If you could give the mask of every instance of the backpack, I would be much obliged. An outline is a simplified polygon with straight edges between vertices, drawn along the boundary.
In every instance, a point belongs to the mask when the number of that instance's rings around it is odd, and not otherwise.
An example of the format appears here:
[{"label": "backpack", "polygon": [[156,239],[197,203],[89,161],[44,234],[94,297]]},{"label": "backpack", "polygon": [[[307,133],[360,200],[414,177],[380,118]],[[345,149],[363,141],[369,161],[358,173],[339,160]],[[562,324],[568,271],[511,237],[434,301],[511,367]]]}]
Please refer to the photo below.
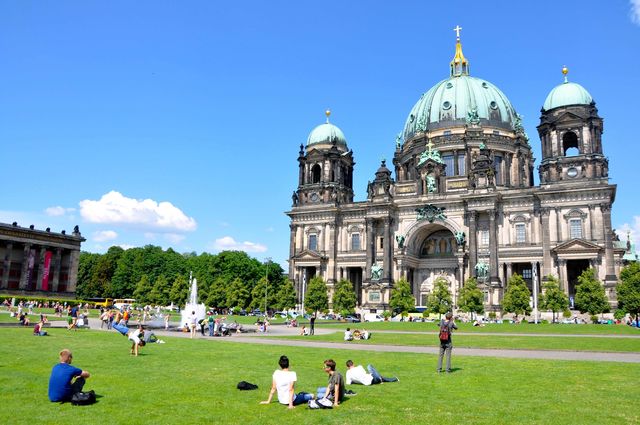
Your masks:
[{"label": "backpack", "polygon": [[327,399],[328,398],[323,398],[319,399],[315,399],[309,400],[308,405],[309,409],[332,409],[333,405],[332,401]]},{"label": "backpack", "polygon": [[254,384],[250,383],[246,381],[240,381],[237,385],[237,389],[242,390],[253,390],[258,389],[258,386]]},{"label": "backpack", "polygon": [[449,323],[450,322],[445,322],[440,326],[439,338],[441,342],[448,342],[450,338]]},{"label": "backpack", "polygon": [[88,405],[96,403],[96,396],[94,391],[91,390],[87,392],[78,392],[73,395],[71,401],[71,405]]}]

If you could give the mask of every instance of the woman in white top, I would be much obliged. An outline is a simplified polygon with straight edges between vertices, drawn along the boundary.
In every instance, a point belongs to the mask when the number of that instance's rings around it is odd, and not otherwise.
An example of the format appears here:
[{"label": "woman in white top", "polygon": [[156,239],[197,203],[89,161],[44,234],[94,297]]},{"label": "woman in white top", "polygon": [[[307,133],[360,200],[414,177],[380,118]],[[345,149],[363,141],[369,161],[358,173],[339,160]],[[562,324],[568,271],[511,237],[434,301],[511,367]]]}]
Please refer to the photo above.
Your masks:
[{"label": "woman in white top", "polygon": [[277,391],[278,400],[280,404],[288,405],[288,409],[292,409],[296,405],[305,403],[314,398],[313,394],[302,392],[296,394],[294,389],[297,378],[296,372],[289,370],[289,359],[284,355],[280,357],[279,362],[280,369],[274,371],[273,375],[272,386],[267,400],[260,403],[263,404],[269,404],[271,401],[275,392]]}]

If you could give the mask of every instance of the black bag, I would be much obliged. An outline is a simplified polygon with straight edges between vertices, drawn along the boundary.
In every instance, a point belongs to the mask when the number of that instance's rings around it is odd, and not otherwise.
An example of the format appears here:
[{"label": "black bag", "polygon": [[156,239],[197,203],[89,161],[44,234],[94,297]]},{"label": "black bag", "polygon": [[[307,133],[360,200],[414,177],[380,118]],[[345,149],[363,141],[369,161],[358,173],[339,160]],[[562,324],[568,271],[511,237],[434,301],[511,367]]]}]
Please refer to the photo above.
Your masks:
[{"label": "black bag", "polygon": [[96,396],[94,391],[91,390],[87,392],[78,392],[73,395],[71,401],[72,405],[88,405],[96,403]]},{"label": "black bag", "polygon": [[253,390],[258,389],[258,386],[245,381],[242,381],[237,384],[237,389],[242,390]]}]

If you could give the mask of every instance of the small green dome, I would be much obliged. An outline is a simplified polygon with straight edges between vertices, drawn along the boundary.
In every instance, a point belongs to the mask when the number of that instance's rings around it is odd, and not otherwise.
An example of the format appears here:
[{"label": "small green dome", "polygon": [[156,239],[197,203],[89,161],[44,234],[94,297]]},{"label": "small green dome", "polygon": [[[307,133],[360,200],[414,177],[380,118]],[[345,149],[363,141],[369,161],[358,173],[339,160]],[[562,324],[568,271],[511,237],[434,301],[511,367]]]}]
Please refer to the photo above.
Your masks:
[{"label": "small green dome", "polygon": [[335,142],[338,147],[342,147],[346,149],[347,145],[346,139],[342,131],[336,126],[328,122],[315,127],[308,136],[307,146],[324,144],[327,145],[331,145]]},{"label": "small green dome", "polygon": [[551,90],[546,99],[543,106],[543,110],[550,110],[558,107],[572,105],[588,105],[593,102],[593,99],[589,92],[580,85],[572,82],[565,81]]},{"label": "small green dome", "polygon": [[412,109],[405,123],[404,132],[404,139],[407,140],[419,131],[428,131],[465,125],[469,114],[477,114],[480,124],[501,128],[512,132],[517,115],[509,100],[496,86],[482,79],[463,74],[453,76],[438,83],[425,93],[421,97]]}]

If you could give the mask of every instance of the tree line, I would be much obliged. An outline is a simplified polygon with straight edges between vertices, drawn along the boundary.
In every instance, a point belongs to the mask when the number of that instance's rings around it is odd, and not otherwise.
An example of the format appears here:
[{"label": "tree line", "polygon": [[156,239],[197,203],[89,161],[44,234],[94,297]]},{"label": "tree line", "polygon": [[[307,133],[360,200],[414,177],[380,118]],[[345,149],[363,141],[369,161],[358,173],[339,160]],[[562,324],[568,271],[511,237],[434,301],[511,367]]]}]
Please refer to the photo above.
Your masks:
[{"label": "tree line", "polygon": [[279,264],[271,262],[263,263],[241,251],[225,251],[215,254],[178,253],[170,248],[165,251],[159,246],[148,245],[144,247],[125,249],[113,246],[104,254],[84,252],[80,254],[76,295],[80,299],[100,297],[117,298],[135,298],[139,303],[158,305],[185,305],[189,295],[189,273],[197,280],[199,301],[211,307],[252,309],[265,307],[265,294],[268,309],[286,309],[295,307],[295,290]]}]

